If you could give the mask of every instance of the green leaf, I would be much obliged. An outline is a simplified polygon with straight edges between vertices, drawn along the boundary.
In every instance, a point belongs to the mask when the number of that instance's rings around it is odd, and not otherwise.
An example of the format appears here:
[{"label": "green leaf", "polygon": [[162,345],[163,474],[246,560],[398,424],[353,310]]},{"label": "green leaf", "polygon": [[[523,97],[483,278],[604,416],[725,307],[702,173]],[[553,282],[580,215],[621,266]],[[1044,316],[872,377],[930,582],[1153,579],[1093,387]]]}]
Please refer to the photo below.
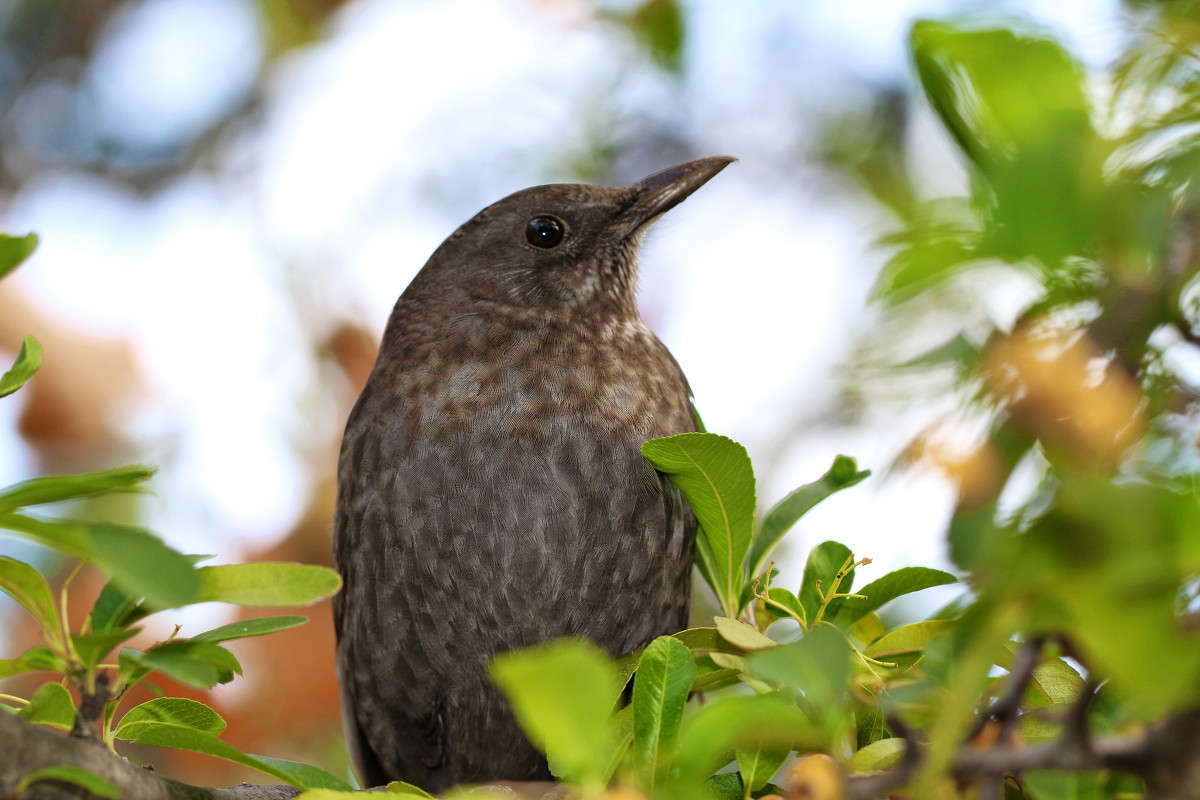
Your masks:
[{"label": "green leaf", "polygon": [[147,604],[157,609],[174,608],[196,602],[201,586],[201,581],[194,566],[185,556],[168,546],[151,533],[139,528],[108,523],[89,523],[87,527],[94,561],[128,594],[144,597]]},{"label": "green leaf", "polygon": [[[142,682],[145,677],[153,671],[153,667],[144,664],[141,659],[143,652],[127,647],[121,650],[118,655],[119,674],[116,684],[131,687]],[[156,687],[154,694],[160,697],[164,694],[160,688]]]},{"label": "green leaf", "polygon": [[226,683],[232,680],[235,673],[241,674],[241,667],[233,654],[216,644],[208,642],[184,641],[175,641],[141,652],[128,648],[122,651],[122,659],[163,673],[187,685],[202,689],[207,689],[218,683]]},{"label": "green leaf", "polygon": [[15,675],[36,671],[51,671],[65,674],[67,667],[66,663],[48,648],[40,645],[31,648],[16,659],[0,659],[0,680]]},{"label": "green leaf", "polygon": [[803,624],[807,625],[806,611],[794,593],[784,587],[771,587],[767,592],[767,597],[771,602],[764,603],[765,610],[774,617],[781,618],[790,618],[789,611],[797,617]]},{"label": "green leaf", "polygon": [[631,12],[618,17],[658,64],[673,72],[680,72],[682,63],[683,45],[685,37],[685,17],[677,0],[645,0]]},{"label": "green leaf", "polygon": [[860,618],[849,630],[849,635],[865,646],[874,642],[883,636],[887,631],[880,617],[876,614],[870,613]]},{"label": "green leaf", "polygon": [[[1077,671],[1061,658],[1044,658],[1035,668],[1030,678],[1026,698],[1029,708],[1043,708],[1053,705],[1065,705],[1076,699],[1086,686],[1086,682]],[[1005,644],[1005,649],[996,660],[997,665],[1011,672],[1017,653],[1026,645],[1016,641],[1010,641]]]},{"label": "green leaf", "polygon": [[12,597],[17,603],[28,611],[41,626],[48,640],[57,641],[61,636],[61,626],[54,604],[53,595],[47,582],[40,572],[30,565],[6,556],[0,556],[0,589]]},{"label": "green leaf", "polygon": [[74,556],[85,558],[89,557],[92,550],[92,546],[86,525],[79,522],[67,520],[49,520],[38,517],[0,511],[0,527],[20,534],[26,538],[61,552]]},{"label": "green leaf", "polygon": [[822,626],[813,630],[797,641],[771,649],[750,654],[747,658],[748,667],[753,674],[767,682],[800,691],[815,706],[837,706],[843,703],[850,677],[850,646],[843,635],[828,626]]},{"label": "green leaf", "polygon": [[413,797],[422,800],[436,800],[435,796],[414,785],[400,781],[392,781],[386,785],[386,792],[404,797]]},{"label": "green leaf", "polygon": [[40,343],[33,336],[26,336],[18,352],[17,357],[12,367],[0,376],[0,398],[9,395],[17,391],[37,372],[42,362],[43,351]]},{"label": "green leaf", "polygon": [[758,789],[749,793],[745,791],[741,774],[737,772],[725,772],[713,775],[703,782],[706,800],[743,800],[748,797],[755,798],[763,798],[775,795],[782,797],[788,793],[783,788],[769,782]]},{"label": "green leaf", "polygon": [[603,771],[603,778],[606,785],[611,783],[613,776],[624,761],[633,743],[633,717],[631,705],[626,705],[611,716],[609,722],[610,745],[611,749],[608,761]]},{"label": "green leaf", "polygon": [[144,722],[130,726],[129,733],[133,735],[128,741],[151,746],[202,753],[246,766],[272,776],[300,789],[324,788],[342,791],[352,791],[351,787],[328,773],[315,767],[288,761],[244,753],[209,732],[167,723]]},{"label": "green leaf", "polygon": [[749,456],[743,446],[726,437],[707,433],[687,433],[649,441],[642,446],[642,453],[658,470],[668,475],[684,494],[697,518],[700,530],[696,545],[701,572],[712,587],[727,616],[736,617],[740,610],[739,599],[746,580],[744,560],[751,543],[755,510],[755,480]]},{"label": "green leaf", "polygon": [[1035,668],[1029,687],[1045,698],[1048,704],[1073,702],[1085,688],[1086,682],[1076,670],[1059,657],[1042,662]]},{"label": "green leaf", "polygon": [[145,492],[140,484],[153,476],[155,470],[137,464],[104,471],[77,475],[43,476],[22,482],[0,491],[0,510],[9,511],[25,506],[44,504],[114,492]]},{"label": "green leaf", "polygon": [[279,562],[260,562],[256,563],[201,567],[199,571],[200,587],[199,596],[193,602],[217,601],[246,606],[294,606],[310,604],[333,595],[341,586],[340,576],[332,569],[315,565]]},{"label": "green leaf", "polygon": [[217,643],[237,639],[263,635],[293,628],[305,623],[309,620],[301,615],[266,617],[241,621],[222,626],[191,637],[190,641],[197,642],[201,641]]},{"label": "green leaf", "polygon": [[146,598],[147,602],[157,608],[176,607],[194,602],[200,579],[188,558],[170,548],[144,529],[104,522],[91,523],[74,520],[54,520],[0,511],[0,527],[18,532],[33,540],[59,551],[90,560],[106,572],[126,595]]},{"label": "green leaf", "polygon": [[778,748],[749,747],[736,749],[736,756],[738,770],[744,786],[749,788],[750,792],[756,792],[763,788],[779,770],[787,759],[791,751]]},{"label": "green leaf", "polygon": [[[955,201],[962,203],[960,197],[948,202],[944,199],[917,208],[935,219],[919,219],[913,222],[908,230],[881,238],[879,244],[897,249],[884,265],[872,290],[873,296],[890,306],[898,305],[946,281],[973,266],[984,264],[986,255],[982,250],[978,222],[964,217],[971,212],[964,204],[960,207],[950,204]],[[950,351],[945,354],[954,357],[968,355],[962,351]],[[911,362],[907,366],[922,366]]]},{"label": "green leaf", "polygon": [[800,518],[824,499],[841,490],[856,485],[870,476],[871,471],[859,471],[854,458],[838,455],[829,470],[818,480],[804,485],[792,492],[768,511],[751,549],[749,557],[749,574],[756,576],[765,570],[772,551]]},{"label": "green leaf", "polygon": [[613,667],[606,655],[590,642],[576,639],[561,639],[545,646],[501,654],[492,661],[489,674],[509,699],[519,722],[531,741],[546,753],[556,776],[584,787],[601,788],[612,742],[605,727],[613,704]]},{"label": "green leaf", "polygon": [[736,655],[723,652],[714,652],[709,654],[710,660],[719,668],[726,671],[731,671],[740,674],[746,672],[746,661],[744,655]]},{"label": "green leaf", "polygon": [[741,650],[757,650],[765,648],[776,647],[777,643],[766,636],[753,627],[739,620],[717,616],[714,620],[721,637]]},{"label": "green leaf", "polygon": [[704,786],[710,796],[709,800],[743,800],[745,793],[741,775],[736,772],[726,772],[713,775],[704,782]]},{"label": "green leaf", "polygon": [[61,781],[75,785],[96,796],[108,798],[120,798],[120,790],[106,779],[77,766],[64,764],[41,768],[25,774],[15,786],[15,795],[20,798],[34,782],[46,780]]},{"label": "green leaf", "polygon": [[677,639],[694,652],[699,652],[717,650],[728,650],[729,646],[721,636],[716,628],[710,627],[703,627],[699,628],[691,628],[671,635]]},{"label": "green leaf", "polygon": [[670,636],[663,636],[654,640],[645,649],[639,663],[632,693],[633,737],[634,756],[650,786],[654,784],[656,771],[669,760],[681,723],[689,691],[698,671],[690,650],[678,640]]},{"label": "green leaf", "polygon": [[1033,800],[1103,800],[1111,796],[1104,790],[1103,777],[1099,772],[1073,772],[1049,770],[1026,771],[1022,776],[1022,785]]},{"label": "green leaf", "polygon": [[[922,21],[913,26],[910,43],[923,89],[945,126],[971,160],[985,169],[999,160],[1016,158],[1019,150],[1054,135],[1053,125],[1084,131],[1091,129],[1082,70],[1058,44],[1044,37],[1030,36],[1005,29],[960,30],[945,24]],[[1033,83],[1027,82],[1031,76],[1040,79]]]},{"label": "green leaf", "polygon": [[41,686],[30,699],[29,703],[18,712],[19,716],[31,722],[50,726],[69,732],[74,726],[76,715],[74,702],[68,690],[59,683],[46,683]]},{"label": "green leaf", "polygon": [[130,622],[140,601],[137,597],[131,596],[110,580],[99,594],[90,616],[91,628],[96,634],[100,634],[122,629]]},{"label": "green leaf", "polygon": [[260,755],[246,755],[258,764],[255,768],[268,774],[274,774],[294,786],[326,789],[331,790],[348,790],[353,789],[348,784],[321,768],[304,763]]},{"label": "green leaf", "polygon": [[888,738],[875,741],[858,750],[850,759],[847,766],[850,773],[862,773],[883,772],[899,766],[902,761],[907,744],[906,740],[901,738]]},{"label": "green leaf", "polygon": [[191,699],[163,697],[150,700],[137,706],[126,713],[119,723],[114,733],[117,738],[137,741],[137,732],[134,726],[141,724],[170,724],[218,735],[226,729],[226,723],[214,710],[202,703]]},{"label": "green leaf", "polygon": [[885,659],[898,655],[922,651],[933,638],[953,631],[957,623],[952,620],[930,620],[899,627],[876,640],[863,652],[870,658]]},{"label": "green leaf", "polygon": [[771,650],[765,650],[747,655],[747,669],[750,674],[770,685],[782,687],[798,694],[798,701],[808,717],[829,742],[841,741],[852,723],[848,691],[850,685],[851,647],[843,635],[831,626],[818,626],[799,640]]},{"label": "green leaf", "polygon": [[38,236],[32,232],[22,237],[18,237],[0,233],[0,280],[14,269],[33,253],[38,244]]},{"label": "green leaf", "polygon": [[617,688],[617,695],[621,697],[637,669],[638,663],[644,650],[634,652],[613,661],[613,668],[615,677],[614,684]]},{"label": "green leaf", "polygon": [[[815,624],[823,602],[817,588],[819,581],[821,590],[827,594],[831,591],[837,573],[852,555],[851,551],[843,544],[833,541],[827,541],[810,550],[803,575],[799,597],[810,625]],[[841,582],[839,591],[845,594],[852,584],[853,570]],[[841,601],[832,601],[831,609]]]},{"label": "green leaf", "polygon": [[1099,137],[1091,123],[1083,70],[1058,44],[1048,38],[1004,29],[962,30],[940,23],[918,22],[912,30],[911,43],[918,76],[933,109],[987,184],[978,194],[989,218],[990,247],[1006,261],[1033,260],[1050,269],[1057,269],[1068,256],[1086,256],[1099,239],[1118,240],[1131,215],[1122,211],[1104,184],[1104,165],[1110,147]]},{"label": "green leaf", "polygon": [[851,627],[857,620],[899,597],[931,587],[956,583],[957,579],[954,575],[940,570],[922,567],[906,567],[890,573],[857,590],[856,594],[865,595],[865,599],[851,598],[843,599],[833,622],[844,629]]},{"label": "green leaf", "polygon": [[691,688],[691,692],[711,691],[738,683],[738,679],[742,674],[742,670],[729,668],[718,668],[698,675]]},{"label": "green leaf", "polygon": [[676,766],[681,785],[698,785],[732,759],[736,748],[757,746],[789,750],[821,750],[825,741],[790,700],[777,693],[754,696],[733,696],[706,704],[684,721],[677,744]]},{"label": "green leaf", "polygon": [[86,634],[75,634],[71,636],[73,647],[83,663],[90,667],[94,667],[116,647],[139,632],[141,628],[129,628],[100,633]]}]

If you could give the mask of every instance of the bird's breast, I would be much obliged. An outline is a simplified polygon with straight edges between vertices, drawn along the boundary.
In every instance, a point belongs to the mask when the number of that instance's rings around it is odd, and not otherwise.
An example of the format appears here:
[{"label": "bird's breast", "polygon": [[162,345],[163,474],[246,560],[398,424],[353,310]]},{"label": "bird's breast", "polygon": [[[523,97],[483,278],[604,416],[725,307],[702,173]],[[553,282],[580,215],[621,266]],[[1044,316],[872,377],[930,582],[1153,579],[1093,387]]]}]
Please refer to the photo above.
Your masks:
[{"label": "bird's breast", "polygon": [[448,339],[430,351],[422,375],[439,375],[441,380],[425,381],[406,398],[417,406],[422,428],[458,429],[465,433],[482,431],[529,440],[556,438],[568,430],[578,434],[589,429],[621,438],[646,438],[687,429],[691,419],[689,390],[683,375],[665,348],[640,320],[612,322],[585,332],[561,326],[503,332],[475,331],[458,339]]}]

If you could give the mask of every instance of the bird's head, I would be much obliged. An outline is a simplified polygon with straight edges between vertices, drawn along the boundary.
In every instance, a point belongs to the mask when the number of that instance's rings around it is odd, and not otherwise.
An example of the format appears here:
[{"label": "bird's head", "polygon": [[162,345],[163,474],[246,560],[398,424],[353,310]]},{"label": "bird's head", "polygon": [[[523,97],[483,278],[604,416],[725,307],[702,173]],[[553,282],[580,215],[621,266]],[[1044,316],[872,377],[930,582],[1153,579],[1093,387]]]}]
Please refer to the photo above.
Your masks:
[{"label": "bird's head", "polygon": [[490,206],[465,223],[438,248],[410,289],[424,295],[453,288],[457,297],[447,301],[520,310],[556,310],[585,305],[614,305],[633,311],[638,253],[644,233],[656,219],[690,195],[735,159],[722,155],[687,162],[654,174],[627,187],[611,187],[568,184],[542,185],[519,191]]}]

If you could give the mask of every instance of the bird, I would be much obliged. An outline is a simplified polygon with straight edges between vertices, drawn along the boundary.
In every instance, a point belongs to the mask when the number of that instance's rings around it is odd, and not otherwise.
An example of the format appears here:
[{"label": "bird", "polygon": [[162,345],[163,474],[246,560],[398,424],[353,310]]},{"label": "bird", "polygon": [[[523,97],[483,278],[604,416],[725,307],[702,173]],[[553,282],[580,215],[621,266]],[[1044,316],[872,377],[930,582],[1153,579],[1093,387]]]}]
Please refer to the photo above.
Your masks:
[{"label": "bird", "polygon": [[678,489],[643,458],[639,449],[646,440],[699,430],[689,385],[675,359],[640,317],[635,299],[639,252],[649,226],[736,159],[714,155],[678,164],[625,187],[554,183],[521,190],[485,208],[446,238],[401,294],[387,322],[376,362],[348,418],[339,455],[333,545],[335,566],[345,583],[334,601],[337,663],[348,747],[365,787],[400,780],[436,793],[463,783],[550,780],[547,760],[522,733],[505,698],[488,677],[488,664],[495,655],[572,635],[593,641],[615,659],[687,626],[696,519]]}]

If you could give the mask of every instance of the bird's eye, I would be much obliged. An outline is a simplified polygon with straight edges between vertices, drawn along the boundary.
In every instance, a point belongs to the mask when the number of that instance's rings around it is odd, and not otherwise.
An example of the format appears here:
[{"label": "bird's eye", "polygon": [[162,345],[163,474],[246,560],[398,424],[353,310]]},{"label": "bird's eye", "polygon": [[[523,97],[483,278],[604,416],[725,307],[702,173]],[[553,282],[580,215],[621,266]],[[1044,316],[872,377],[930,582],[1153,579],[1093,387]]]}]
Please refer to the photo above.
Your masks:
[{"label": "bird's eye", "polygon": [[526,226],[525,237],[528,243],[537,247],[545,249],[551,249],[559,245],[563,240],[566,229],[565,223],[556,217],[546,215],[542,215],[530,219]]}]

